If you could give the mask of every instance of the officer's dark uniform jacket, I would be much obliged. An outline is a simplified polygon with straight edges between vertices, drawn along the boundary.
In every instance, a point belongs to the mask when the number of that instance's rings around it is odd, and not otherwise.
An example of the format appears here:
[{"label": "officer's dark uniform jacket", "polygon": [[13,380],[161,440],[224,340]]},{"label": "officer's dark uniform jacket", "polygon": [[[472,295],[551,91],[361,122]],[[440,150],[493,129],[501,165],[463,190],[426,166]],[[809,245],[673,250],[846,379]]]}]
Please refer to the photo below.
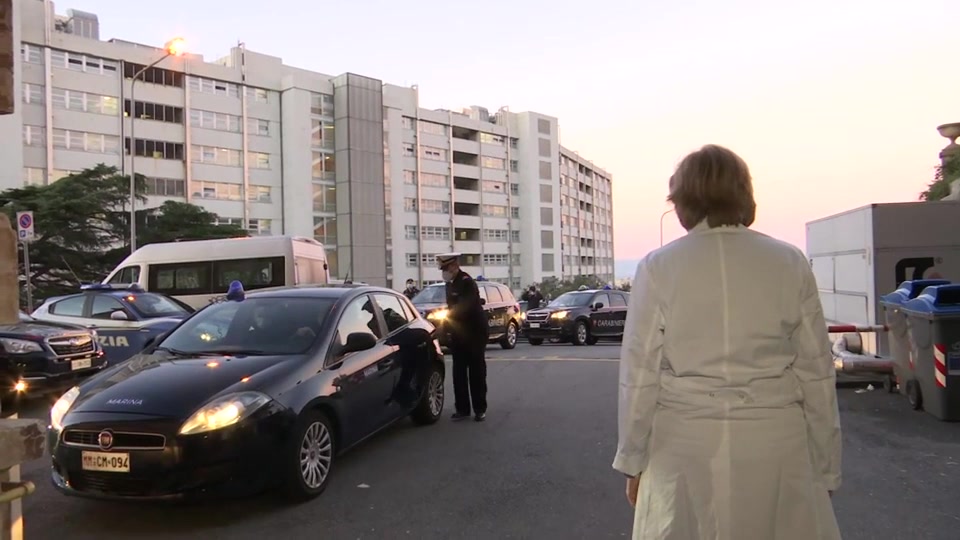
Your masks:
[{"label": "officer's dark uniform jacket", "polygon": [[489,333],[489,328],[485,311],[481,303],[478,286],[471,276],[461,270],[452,282],[446,283],[445,288],[448,312],[445,326],[447,327],[453,345],[459,345],[486,344]]}]

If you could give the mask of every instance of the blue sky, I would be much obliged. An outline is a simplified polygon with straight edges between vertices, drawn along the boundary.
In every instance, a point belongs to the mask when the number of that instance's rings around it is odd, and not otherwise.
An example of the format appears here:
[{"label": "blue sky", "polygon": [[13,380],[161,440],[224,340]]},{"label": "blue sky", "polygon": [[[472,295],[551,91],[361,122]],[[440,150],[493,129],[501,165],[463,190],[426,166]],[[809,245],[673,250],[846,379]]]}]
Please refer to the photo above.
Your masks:
[{"label": "blue sky", "polygon": [[[57,3],[57,12],[72,8],[99,14],[102,35],[160,45],[176,34],[188,40],[190,50],[213,61],[241,40],[252,50],[281,57],[288,64],[334,75],[350,71],[402,85],[419,84],[424,106],[451,108],[473,105],[538,111],[560,117],[562,143],[609,169],[615,177],[616,258],[634,259],[659,245],[659,217],[665,209],[666,180],[682,155],[708,142],[727,145],[745,157],[753,170],[759,208],[756,228],[804,247],[804,222],[866,203],[915,199],[932,174],[939,150],[947,143],[934,130],[939,123],[960,122],[960,71],[957,67],[960,1],[810,0],[805,3],[755,0],[699,1],[604,0],[593,2],[523,0],[475,2],[354,0],[350,2],[170,0],[149,7],[118,0],[74,0]],[[667,241],[684,232],[669,216],[663,229]]]}]

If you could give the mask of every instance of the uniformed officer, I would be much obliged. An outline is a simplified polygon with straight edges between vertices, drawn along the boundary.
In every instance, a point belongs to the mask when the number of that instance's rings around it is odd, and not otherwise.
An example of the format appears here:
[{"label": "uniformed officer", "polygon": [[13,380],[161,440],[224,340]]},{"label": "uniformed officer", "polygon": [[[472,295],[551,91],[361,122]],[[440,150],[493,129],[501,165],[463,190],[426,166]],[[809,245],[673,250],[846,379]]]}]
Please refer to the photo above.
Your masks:
[{"label": "uniformed officer", "polygon": [[461,269],[459,263],[460,253],[449,253],[437,255],[437,263],[445,283],[448,314],[444,325],[449,337],[448,344],[453,360],[453,374],[455,401],[455,412],[452,418],[457,421],[470,417],[472,407],[475,421],[480,422],[484,420],[487,408],[486,395],[486,370],[485,353],[489,335],[489,328],[486,314],[482,304],[477,284],[472,277]]}]

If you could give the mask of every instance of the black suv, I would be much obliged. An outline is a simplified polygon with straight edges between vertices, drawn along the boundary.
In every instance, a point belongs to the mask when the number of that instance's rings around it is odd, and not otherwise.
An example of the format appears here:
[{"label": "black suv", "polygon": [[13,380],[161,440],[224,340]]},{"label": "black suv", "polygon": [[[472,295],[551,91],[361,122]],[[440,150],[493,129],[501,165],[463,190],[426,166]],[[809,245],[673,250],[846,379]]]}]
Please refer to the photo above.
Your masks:
[{"label": "black suv", "polygon": [[[478,280],[477,283],[481,299],[488,318],[490,343],[498,342],[503,349],[513,349],[516,345],[521,326],[521,311],[518,302],[510,289],[502,284],[486,281]],[[422,315],[440,330],[447,314],[445,285],[441,283],[427,286],[413,298],[412,302]],[[445,332],[439,332],[441,345],[447,346]]]},{"label": "black suv", "polygon": [[40,321],[20,312],[18,323],[0,325],[0,397],[6,400],[17,395],[60,391],[82,378],[100,371],[106,366],[106,359],[95,332],[80,326]]},{"label": "black suv", "polygon": [[629,300],[629,293],[617,290],[604,289],[572,291],[561,295],[551,302],[546,307],[527,311],[523,326],[524,334],[532,346],[541,345],[545,340],[569,342],[575,345],[594,344],[601,339],[622,339]]}]

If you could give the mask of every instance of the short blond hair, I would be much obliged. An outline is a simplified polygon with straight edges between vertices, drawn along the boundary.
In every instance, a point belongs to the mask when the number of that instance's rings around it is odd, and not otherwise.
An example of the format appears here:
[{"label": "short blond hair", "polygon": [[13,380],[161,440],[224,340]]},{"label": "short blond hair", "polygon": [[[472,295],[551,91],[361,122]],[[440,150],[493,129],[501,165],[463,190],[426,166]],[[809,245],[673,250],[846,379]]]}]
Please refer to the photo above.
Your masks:
[{"label": "short blond hair", "polygon": [[674,204],[677,216],[683,227],[688,231],[705,219],[710,228],[723,226],[750,225],[754,222],[756,207],[753,195],[752,179],[747,165],[744,160],[731,150],[717,145],[707,145],[688,155],[679,164],[670,179],[668,200]]}]

